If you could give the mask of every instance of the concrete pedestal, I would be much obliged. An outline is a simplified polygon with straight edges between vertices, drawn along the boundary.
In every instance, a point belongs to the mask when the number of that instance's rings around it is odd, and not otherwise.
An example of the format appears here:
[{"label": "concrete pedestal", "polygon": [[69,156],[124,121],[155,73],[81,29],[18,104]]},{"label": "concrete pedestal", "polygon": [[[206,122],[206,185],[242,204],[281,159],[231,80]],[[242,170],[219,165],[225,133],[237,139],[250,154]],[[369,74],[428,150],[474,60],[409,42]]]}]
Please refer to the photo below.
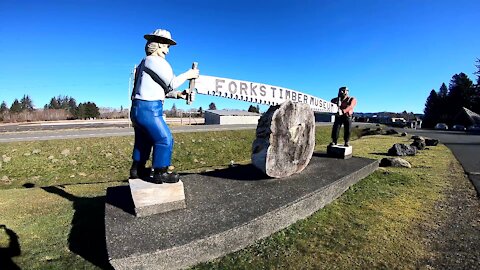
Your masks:
[{"label": "concrete pedestal", "polygon": [[142,217],[174,210],[186,208],[185,201],[184,187],[182,181],[175,183],[167,184],[169,183],[157,184],[152,183],[139,179],[130,179],[129,182],[131,193],[135,208],[135,213],[137,217]]},{"label": "concrete pedestal", "polygon": [[348,159],[352,157],[352,152],[353,154],[352,147],[353,146],[349,146],[335,145],[329,145],[327,148],[327,155],[331,157],[343,159]]},{"label": "concrete pedestal", "polygon": [[140,218],[134,217],[134,205],[128,198],[130,190],[127,186],[109,187],[107,191],[105,210],[105,233],[107,249],[110,263],[116,270],[127,269],[166,269],[170,270],[187,268],[199,263],[211,260],[253,244],[254,242],[307,217],[334,200],[351,186],[374,171],[378,166],[378,160],[373,160],[355,157],[348,160],[328,158],[324,153],[314,153],[308,166],[301,172],[283,179],[272,179],[251,164],[232,167],[199,174],[190,174],[182,176],[188,208]]}]

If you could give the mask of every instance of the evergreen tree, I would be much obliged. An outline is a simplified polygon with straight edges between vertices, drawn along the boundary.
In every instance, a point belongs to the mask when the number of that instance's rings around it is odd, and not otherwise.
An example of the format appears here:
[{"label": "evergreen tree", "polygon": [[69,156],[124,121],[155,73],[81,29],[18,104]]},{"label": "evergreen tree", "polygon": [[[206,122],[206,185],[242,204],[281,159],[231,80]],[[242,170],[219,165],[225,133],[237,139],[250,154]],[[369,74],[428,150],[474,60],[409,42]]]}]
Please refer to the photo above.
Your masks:
[{"label": "evergreen tree", "polygon": [[258,104],[257,106],[250,105],[248,109],[248,113],[249,112],[259,113],[259,108]]},{"label": "evergreen tree", "polygon": [[80,119],[93,118],[97,118],[100,114],[99,109],[95,103],[91,102],[87,102],[85,103],[81,103],[78,105],[78,109],[76,111],[76,117]]},{"label": "evergreen tree", "polygon": [[81,103],[80,103],[77,108],[76,115],[74,116],[78,119],[82,119],[86,118],[85,113],[86,109],[85,111],[85,104]]},{"label": "evergreen tree", "polygon": [[60,105],[59,102],[56,97],[52,97],[48,105],[48,109],[60,109]]},{"label": "evergreen tree", "polygon": [[22,110],[22,106],[20,102],[19,103],[18,99],[15,99],[10,108],[10,112],[13,113],[20,113]]},{"label": "evergreen tree", "polygon": [[445,83],[442,83],[441,87],[440,88],[438,93],[438,97],[441,99],[446,99],[448,95],[448,89]]},{"label": "evergreen tree", "polygon": [[76,103],[76,101],[73,97],[69,97],[67,103],[67,107],[69,112],[75,117],[77,113],[78,107]]},{"label": "evergreen tree", "polygon": [[174,102],[170,110],[170,116],[172,117],[176,117],[178,115],[178,111]]},{"label": "evergreen tree", "polygon": [[476,66],[478,70],[473,74],[477,75],[477,88],[480,84],[480,59],[477,58],[476,63],[478,63],[474,66]]},{"label": "evergreen tree", "polygon": [[9,110],[6,102],[4,101],[3,101],[0,106],[0,114],[2,114],[8,112],[8,110]]},{"label": "evergreen tree", "polygon": [[473,83],[464,72],[459,74],[455,74],[452,78],[449,85],[449,90],[447,98],[448,102],[448,107],[443,110],[447,111],[449,116],[446,122],[451,125],[454,117],[463,107],[470,109],[473,107],[473,102],[472,97],[474,96],[474,92]]},{"label": "evergreen tree", "polygon": [[20,101],[22,111],[28,110],[29,111],[33,111],[34,109],[33,105],[33,101],[31,99],[28,95],[24,95],[22,99]]},{"label": "evergreen tree", "polygon": [[58,96],[51,98],[50,102],[44,106],[44,109],[57,109],[55,110],[62,109],[67,110],[72,116],[72,118],[85,118],[84,113],[85,112],[83,112],[79,114],[78,109],[78,107],[76,101],[73,97],[58,95]]},{"label": "evergreen tree", "polygon": [[436,111],[435,113],[436,117],[435,121],[438,123],[439,122],[446,123],[444,122],[449,122],[449,118],[451,118],[450,114],[449,116],[450,111],[448,110],[449,106],[449,102],[448,89],[445,83],[442,83],[442,84],[438,92],[438,98],[436,106]]},{"label": "evergreen tree", "polygon": [[209,110],[217,110],[215,103],[211,102],[209,105]]},{"label": "evergreen tree", "polygon": [[439,118],[438,111],[439,98],[437,92],[433,89],[432,89],[426,101],[424,112],[423,126],[428,128],[432,128],[437,123]]},{"label": "evergreen tree", "polygon": [[93,102],[87,102],[86,106],[85,113],[86,118],[97,118],[100,114],[99,109],[95,103]]}]

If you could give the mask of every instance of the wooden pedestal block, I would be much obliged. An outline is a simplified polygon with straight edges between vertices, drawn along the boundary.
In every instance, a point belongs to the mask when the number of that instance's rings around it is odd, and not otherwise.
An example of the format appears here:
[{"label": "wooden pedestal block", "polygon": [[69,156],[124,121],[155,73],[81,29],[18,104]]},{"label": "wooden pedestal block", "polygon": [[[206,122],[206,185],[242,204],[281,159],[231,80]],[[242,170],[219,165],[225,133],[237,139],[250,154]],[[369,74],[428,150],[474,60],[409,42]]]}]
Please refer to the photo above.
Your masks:
[{"label": "wooden pedestal block", "polygon": [[327,155],[331,157],[343,159],[348,159],[352,157],[352,146],[347,146],[349,147],[338,145],[329,145],[327,148]]},{"label": "wooden pedestal block", "polygon": [[171,183],[155,184],[139,179],[130,179],[129,183],[132,196],[135,207],[135,212],[137,217],[142,217],[174,210],[186,208],[183,182]]}]

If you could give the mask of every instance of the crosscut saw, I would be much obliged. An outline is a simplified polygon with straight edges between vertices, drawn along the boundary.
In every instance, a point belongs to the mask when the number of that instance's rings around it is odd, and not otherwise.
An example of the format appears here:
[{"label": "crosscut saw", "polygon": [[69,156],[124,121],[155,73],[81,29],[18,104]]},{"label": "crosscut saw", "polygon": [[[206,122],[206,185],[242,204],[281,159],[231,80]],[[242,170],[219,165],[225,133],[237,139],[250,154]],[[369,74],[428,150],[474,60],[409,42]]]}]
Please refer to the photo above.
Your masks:
[{"label": "crosscut saw", "polygon": [[[273,106],[278,105],[288,100],[308,104],[314,112],[319,112],[336,113],[339,107],[335,104],[320,98],[294,90],[282,87],[253,82],[204,75],[200,75],[196,80],[190,80],[189,87],[189,92],[196,90],[198,94],[214,96],[244,101],[254,103]],[[187,104],[191,104],[191,99],[187,97]],[[191,66],[196,68],[197,62]]]}]

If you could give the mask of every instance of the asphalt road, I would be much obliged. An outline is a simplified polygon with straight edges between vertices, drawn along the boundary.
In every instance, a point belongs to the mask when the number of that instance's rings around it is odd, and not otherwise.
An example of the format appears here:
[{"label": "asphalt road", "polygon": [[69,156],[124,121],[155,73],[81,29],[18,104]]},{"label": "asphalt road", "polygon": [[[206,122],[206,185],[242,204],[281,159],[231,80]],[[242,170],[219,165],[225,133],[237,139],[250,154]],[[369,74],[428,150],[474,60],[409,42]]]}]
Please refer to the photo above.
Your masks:
[{"label": "asphalt road", "polygon": [[469,178],[471,180],[475,187],[479,196],[480,196],[480,134],[476,134],[459,131],[428,130],[409,130],[406,132],[422,136],[437,139],[451,150],[459,162],[460,162]]},{"label": "asphalt road", "polygon": [[[132,127],[102,127],[89,128],[85,127],[81,129],[66,129],[63,126],[56,130],[33,130],[26,132],[6,132],[0,133],[0,143],[5,142],[34,141],[42,140],[63,139],[85,138],[92,137],[128,136],[134,134]],[[196,132],[230,130],[255,129],[257,125],[179,125],[170,127],[172,133],[189,132]]]},{"label": "asphalt road", "polygon": [[[66,129],[74,129],[97,128],[113,128],[115,127],[120,128],[131,127],[131,123],[129,119],[100,119],[96,120],[71,120],[49,121],[27,122],[0,124],[0,133],[9,132],[39,131],[46,131]],[[167,118],[167,123],[181,125],[198,125],[204,123],[204,118],[186,118]]]}]

